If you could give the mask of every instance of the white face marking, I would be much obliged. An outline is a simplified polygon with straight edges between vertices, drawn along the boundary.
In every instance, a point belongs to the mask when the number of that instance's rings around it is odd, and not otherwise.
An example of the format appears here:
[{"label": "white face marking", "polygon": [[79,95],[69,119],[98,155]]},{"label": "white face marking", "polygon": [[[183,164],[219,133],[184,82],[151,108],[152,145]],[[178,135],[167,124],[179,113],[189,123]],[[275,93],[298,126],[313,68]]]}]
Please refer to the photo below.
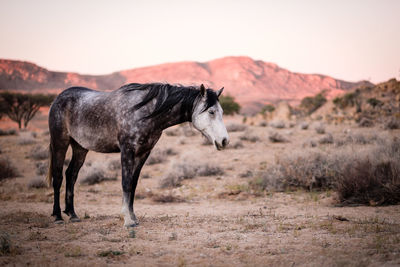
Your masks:
[{"label": "white face marking", "polygon": [[203,112],[200,112],[204,109],[205,102],[202,98],[196,106],[193,113],[192,118],[192,122],[193,126],[209,139],[210,142],[219,150],[225,147],[229,142],[229,137],[225,126],[223,122],[222,116],[223,112],[222,108],[218,102],[213,106]]}]

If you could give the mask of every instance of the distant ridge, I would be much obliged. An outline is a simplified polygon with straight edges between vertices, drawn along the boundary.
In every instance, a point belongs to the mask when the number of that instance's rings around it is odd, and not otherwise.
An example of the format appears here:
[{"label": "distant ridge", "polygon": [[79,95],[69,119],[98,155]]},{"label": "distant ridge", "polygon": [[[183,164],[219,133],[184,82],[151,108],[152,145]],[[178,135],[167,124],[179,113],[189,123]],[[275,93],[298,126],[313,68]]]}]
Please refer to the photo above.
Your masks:
[{"label": "distant ridge", "polygon": [[83,86],[99,90],[114,90],[127,83],[134,82],[144,83],[149,82],[166,82],[190,85],[203,83],[215,89],[225,86],[225,93],[232,95],[242,106],[242,112],[249,114],[257,112],[267,103],[274,103],[284,100],[296,105],[303,97],[317,94],[323,90],[327,91],[328,99],[363,84],[373,85],[365,81],[354,83],[340,80],[324,75],[294,73],[282,68],[275,64],[253,59],[246,57],[226,57],[206,62],[182,62],[170,63],[115,72],[107,75],[83,75],[76,73],[51,71],[29,62],[0,59],[0,90],[19,90],[35,92],[50,92],[57,93],[71,86]]}]

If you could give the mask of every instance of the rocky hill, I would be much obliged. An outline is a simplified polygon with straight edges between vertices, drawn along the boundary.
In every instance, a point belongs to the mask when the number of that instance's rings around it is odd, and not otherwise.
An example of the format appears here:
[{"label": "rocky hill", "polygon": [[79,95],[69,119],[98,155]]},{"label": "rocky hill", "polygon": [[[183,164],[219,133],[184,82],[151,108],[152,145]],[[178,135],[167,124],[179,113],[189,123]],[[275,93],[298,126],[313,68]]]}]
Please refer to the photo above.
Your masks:
[{"label": "rocky hill", "polygon": [[113,90],[124,84],[132,82],[165,82],[189,85],[203,83],[215,89],[225,86],[227,93],[235,97],[242,106],[242,111],[249,114],[259,111],[261,107],[267,103],[275,103],[282,100],[297,104],[305,96],[314,95],[322,90],[326,90],[328,98],[332,98],[348,90],[358,87],[362,84],[371,85],[367,82],[361,82],[355,83],[338,80],[328,76],[316,74],[304,74],[291,72],[275,64],[253,59],[246,57],[227,57],[205,62],[184,62],[170,63],[121,71],[106,75],[82,75],[77,73],[49,71],[32,63],[9,60],[0,60],[0,89],[11,90],[21,90],[39,92],[47,91],[55,93],[69,87],[78,85],[100,90]]}]

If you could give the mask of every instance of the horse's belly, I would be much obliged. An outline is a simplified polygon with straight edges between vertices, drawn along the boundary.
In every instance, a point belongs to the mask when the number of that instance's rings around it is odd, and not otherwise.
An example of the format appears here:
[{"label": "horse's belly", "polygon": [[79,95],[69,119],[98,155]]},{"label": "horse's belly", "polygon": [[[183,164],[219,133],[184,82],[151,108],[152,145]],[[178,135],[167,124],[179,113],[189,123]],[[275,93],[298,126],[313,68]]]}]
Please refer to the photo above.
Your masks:
[{"label": "horse's belly", "polygon": [[88,135],[84,134],[80,133],[82,134],[71,134],[71,137],[79,144],[85,149],[97,152],[105,153],[109,153],[120,152],[120,149],[119,144],[117,140],[109,137],[105,138],[101,135]]}]

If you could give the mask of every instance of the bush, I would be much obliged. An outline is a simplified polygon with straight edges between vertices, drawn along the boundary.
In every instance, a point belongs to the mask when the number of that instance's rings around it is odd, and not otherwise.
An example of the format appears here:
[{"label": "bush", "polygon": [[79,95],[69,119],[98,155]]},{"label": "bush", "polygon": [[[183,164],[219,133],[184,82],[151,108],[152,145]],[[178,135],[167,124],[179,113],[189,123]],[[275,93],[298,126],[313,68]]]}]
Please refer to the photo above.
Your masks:
[{"label": "bush", "polygon": [[35,189],[43,188],[47,187],[47,183],[45,182],[43,177],[36,177],[32,179],[31,179],[28,184],[28,188],[37,188]]},{"label": "bush", "polygon": [[48,148],[40,146],[37,146],[33,148],[31,152],[30,157],[34,159],[35,160],[43,160],[49,158],[49,152]]},{"label": "bush", "polygon": [[284,159],[279,160],[273,165],[266,170],[256,175],[254,179],[250,182],[250,186],[256,190],[275,190],[279,191],[294,190],[301,188],[312,190],[334,189],[338,193],[339,201],[344,204],[357,204],[376,205],[395,204],[400,203],[400,140],[395,138],[381,144],[377,144],[366,149],[361,149],[355,153],[354,149],[345,149],[340,151],[319,153],[309,151],[291,155]]},{"label": "bush", "polygon": [[269,123],[270,126],[274,128],[281,129],[285,128],[285,122],[281,121],[273,121]]},{"label": "bush", "polygon": [[332,144],[334,143],[334,139],[332,135],[332,134],[329,133],[324,136],[320,138],[318,142],[321,144]]},{"label": "bush", "polygon": [[80,183],[83,184],[91,185],[100,183],[106,181],[113,181],[118,179],[115,177],[106,177],[105,172],[101,170],[97,169],[93,169],[93,171],[82,179]]},{"label": "bush", "polygon": [[18,170],[14,166],[7,157],[0,157],[0,181],[7,178],[13,178],[18,176],[19,174]]},{"label": "bush", "polygon": [[324,95],[324,92],[322,92],[312,97],[306,97],[302,99],[300,106],[302,108],[306,111],[307,114],[311,114],[324,104],[328,101],[327,100]]},{"label": "bush", "polygon": [[270,113],[274,111],[275,109],[275,107],[273,105],[269,104],[268,104],[264,106],[263,107],[260,112],[263,115],[267,114],[265,113]]},{"label": "bush", "polygon": [[400,127],[400,120],[392,117],[393,118],[389,118],[384,124],[384,129],[391,130],[395,129],[399,129]]},{"label": "bush", "polygon": [[184,199],[181,198],[173,195],[174,194],[169,193],[167,194],[163,194],[157,195],[159,194],[153,194],[152,199],[154,201],[160,203],[175,203],[184,202]]},{"label": "bush", "polygon": [[6,130],[0,129],[0,136],[16,135],[17,133],[18,132],[14,129]]},{"label": "bush", "polygon": [[224,114],[229,115],[237,114],[239,113],[241,108],[239,104],[236,102],[235,101],[234,97],[228,95],[226,96],[222,95],[219,97],[219,101],[224,112]]},{"label": "bush", "polygon": [[358,99],[357,101],[358,95],[358,93],[354,92],[349,92],[351,93],[346,93],[345,95],[341,97],[337,97],[333,99],[333,103],[340,108],[343,109],[347,107],[352,107],[359,103]]},{"label": "bush", "polygon": [[146,162],[146,165],[152,165],[161,163],[165,162],[167,158],[166,158],[165,154],[160,151],[156,150],[153,150],[150,155]]},{"label": "bush", "polygon": [[36,165],[36,174],[38,175],[42,175],[47,174],[48,168],[48,162],[37,162]]},{"label": "bush", "polygon": [[168,173],[165,178],[161,180],[160,185],[161,188],[176,187],[181,185],[182,180],[195,178],[197,176],[208,176],[221,175],[225,172],[219,167],[207,164],[203,165],[178,164],[177,164],[172,167],[173,170]]},{"label": "bush", "polygon": [[374,126],[374,122],[372,120],[365,117],[364,117],[359,121],[358,125],[361,127],[370,127]]},{"label": "bush", "polygon": [[121,170],[121,160],[118,159],[110,161],[108,165],[108,169],[112,171],[116,171]]},{"label": "bush", "polygon": [[20,137],[18,141],[18,145],[31,145],[36,143],[36,139],[35,141],[32,137]]},{"label": "bush", "polygon": [[310,125],[306,122],[302,122],[301,124],[300,122],[300,129],[305,130],[307,130],[309,126]]},{"label": "bush", "polygon": [[369,98],[367,101],[367,103],[373,107],[374,108],[378,106],[382,106],[383,104],[383,102],[375,98]]},{"label": "bush", "polygon": [[320,123],[316,125],[314,129],[315,129],[315,131],[319,134],[325,134],[325,125],[322,123]]},{"label": "bush", "polygon": [[280,134],[276,132],[271,132],[269,135],[269,140],[274,143],[283,142],[287,142],[288,140]]},{"label": "bush", "polygon": [[246,132],[238,138],[240,138],[240,140],[244,141],[248,141],[254,143],[262,140],[257,136],[254,135],[249,132]]},{"label": "bush", "polygon": [[247,130],[247,126],[242,124],[228,124],[226,127],[227,131],[230,132],[239,132]]}]

